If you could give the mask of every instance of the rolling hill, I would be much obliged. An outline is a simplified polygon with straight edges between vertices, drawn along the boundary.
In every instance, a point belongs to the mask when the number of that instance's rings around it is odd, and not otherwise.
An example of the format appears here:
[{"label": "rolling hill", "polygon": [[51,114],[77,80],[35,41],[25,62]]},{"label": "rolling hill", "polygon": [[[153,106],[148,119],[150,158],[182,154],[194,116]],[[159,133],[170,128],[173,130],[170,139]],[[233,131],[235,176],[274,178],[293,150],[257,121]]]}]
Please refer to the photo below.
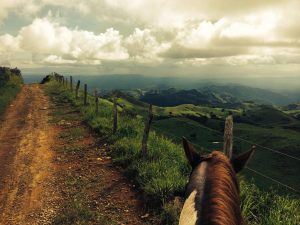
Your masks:
[{"label": "rolling hill", "polygon": [[241,85],[210,85],[212,86],[207,86],[200,89],[200,91],[212,93],[215,93],[215,95],[219,95],[221,96],[225,95],[234,96],[237,101],[253,101],[257,103],[266,104],[283,105],[287,103],[288,102],[292,102],[293,100],[289,97],[282,94],[277,93],[273,91],[259,88],[255,88],[247,86]]},{"label": "rolling hill", "polygon": [[285,113],[290,115],[299,120],[300,120],[300,103],[293,103],[295,104],[290,104],[286,106],[280,107],[280,111],[281,110]]},{"label": "rolling hill", "polygon": [[140,100],[149,103],[159,106],[174,106],[182,104],[207,105],[221,107],[229,107],[234,108],[240,106],[242,102],[246,101],[250,101],[261,104],[279,105],[283,105],[287,103],[293,101],[287,97],[277,93],[267,90],[238,85],[231,85],[219,86],[213,85],[215,86],[206,86],[199,89],[183,90],[178,90],[174,88],[163,90],[153,90],[146,92],[140,96]]},{"label": "rolling hill", "polygon": [[297,121],[296,119],[289,115],[272,106],[268,105],[255,105],[251,108],[243,111],[243,115],[239,117],[237,115],[236,120],[238,122],[250,123],[252,124],[270,126],[282,125],[286,125]]},{"label": "rolling hill", "polygon": [[221,106],[231,107],[235,107],[240,104],[235,97],[231,95],[225,94],[220,94],[216,95],[215,93],[206,91],[204,92],[195,89],[189,90],[178,90],[174,88],[165,90],[161,90],[147,91],[144,95],[140,97],[140,100],[154,105],[161,106],[174,106],[183,104],[206,105],[216,106],[223,107]]}]

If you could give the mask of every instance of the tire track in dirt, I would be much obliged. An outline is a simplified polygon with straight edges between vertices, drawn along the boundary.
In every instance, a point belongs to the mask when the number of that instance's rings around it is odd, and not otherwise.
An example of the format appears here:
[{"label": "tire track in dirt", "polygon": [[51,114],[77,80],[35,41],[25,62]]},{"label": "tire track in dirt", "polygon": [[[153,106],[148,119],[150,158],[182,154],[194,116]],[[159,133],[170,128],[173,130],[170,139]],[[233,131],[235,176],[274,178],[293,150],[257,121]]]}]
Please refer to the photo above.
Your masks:
[{"label": "tire track in dirt", "polygon": [[[49,198],[44,197],[52,192],[49,178],[54,172],[54,166],[52,163],[53,152],[49,149],[52,145],[54,138],[51,126],[48,123],[49,101],[43,92],[40,85],[35,84],[31,85],[24,85],[20,93],[7,109],[0,127],[0,224],[44,224],[43,221],[47,221],[54,209],[49,209]],[[47,204],[43,201],[47,199]],[[47,209],[47,213],[43,212]]]}]

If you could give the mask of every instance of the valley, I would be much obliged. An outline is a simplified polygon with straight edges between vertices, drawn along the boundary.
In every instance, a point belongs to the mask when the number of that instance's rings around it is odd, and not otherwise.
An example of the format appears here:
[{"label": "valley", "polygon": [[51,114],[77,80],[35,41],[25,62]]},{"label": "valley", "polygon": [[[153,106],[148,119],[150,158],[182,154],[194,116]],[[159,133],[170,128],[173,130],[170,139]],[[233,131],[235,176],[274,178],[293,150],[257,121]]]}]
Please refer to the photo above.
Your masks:
[{"label": "valley", "polygon": [[300,0],[257,0],[253,1],[219,0],[156,1],[108,0],[0,0],[0,225],[300,225]]},{"label": "valley", "polygon": [[[300,144],[299,131],[298,104],[277,105],[239,99],[232,94],[218,94],[227,98],[216,101],[216,94],[210,92],[208,102],[193,104],[185,100],[190,97],[190,93],[196,93],[193,99],[203,92],[199,90],[172,90],[173,93],[182,92],[181,104],[169,106],[153,105],[153,118],[147,148],[146,156],[141,157],[141,143],[145,121],[148,116],[149,103],[143,101],[143,96],[149,91],[140,89],[100,91],[98,104],[90,88],[87,96],[81,87],[76,98],[75,91],[62,75],[55,73],[44,78],[43,85],[24,85],[22,91],[35,87],[44,100],[43,92],[47,95],[50,107],[43,111],[45,117],[42,122],[47,124],[55,130],[52,139],[59,141],[51,146],[50,150],[52,157],[48,160],[50,169],[49,182],[42,182],[46,189],[56,187],[51,192],[60,206],[52,209],[41,205],[32,211],[14,211],[10,214],[8,209],[11,205],[4,204],[5,214],[5,221],[14,221],[13,214],[19,214],[19,218],[25,218],[29,221],[46,221],[50,224],[83,224],[87,221],[97,224],[117,224],[121,221],[132,222],[136,224],[158,224],[171,225],[178,224],[179,214],[183,203],[184,189],[190,170],[182,148],[182,139],[183,135],[203,155],[215,150],[223,150],[224,119],[230,115],[233,116],[234,123],[233,136],[233,154],[236,155],[249,149],[255,144],[257,150],[247,167],[238,175],[241,189],[241,207],[243,216],[249,224],[255,225],[272,224],[282,221],[286,224],[298,225],[299,219],[299,148]],[[117,130],[113,132],[114,116],[115,109],[117,117]],[[52,201],[46,190],[43,202]],[[125,196],[131,207],[127,206],[122,200]],[[170,90],[156,92],[169,95]],[[14,170],[19,171],[21,167],[16,165]],[[20,93],[21,98],[27,93]],[[5,194],[12,194],[4,189]],[[30,147],[28,153],[34,152]],[[13,185],[18,189],[25,188]],[[37,146],[46,147],[42,143]],[[31,176],[39,176],[36,172]],[[274,213],[277,217],[273,218]]]}]

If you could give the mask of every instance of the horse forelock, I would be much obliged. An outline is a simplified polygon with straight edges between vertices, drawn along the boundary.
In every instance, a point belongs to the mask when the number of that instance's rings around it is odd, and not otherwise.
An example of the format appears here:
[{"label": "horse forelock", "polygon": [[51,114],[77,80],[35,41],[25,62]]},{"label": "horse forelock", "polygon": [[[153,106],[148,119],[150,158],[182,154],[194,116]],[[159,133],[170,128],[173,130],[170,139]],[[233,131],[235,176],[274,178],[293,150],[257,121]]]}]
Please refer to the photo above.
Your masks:
[{"label": "horse forelock", "polygon": [[[182,219],[185,215],[183,210],[180,217],[181,225],[191,224],[196,225],[212,224],[219,225],[242,225],[242,219],[240,209],[240,205],[239,188],[236,175],[227,157],[220,152],[214,151],[211,158],[207,161],[202,162],[192,171],[189,183],[186,190],[187,198],[188,202],[186,201],[184,205],[187,203],[191,204],[191,199],[194,201],[193,207],[197,212],[196,220],[191,223],[185,223]],[[196,192],[195,197],[190,198],[191,194]]]}]

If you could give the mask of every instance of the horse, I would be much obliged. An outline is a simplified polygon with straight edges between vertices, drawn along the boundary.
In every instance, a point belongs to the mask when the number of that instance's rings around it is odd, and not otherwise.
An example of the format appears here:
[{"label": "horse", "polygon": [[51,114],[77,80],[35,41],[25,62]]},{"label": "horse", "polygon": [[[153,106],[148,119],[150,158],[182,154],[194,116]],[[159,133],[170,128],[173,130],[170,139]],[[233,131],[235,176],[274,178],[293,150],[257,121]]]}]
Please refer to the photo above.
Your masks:
[{"label": "horse", "polygon": [[185,154],[192,169],[186,188],[185,195],[185,201],[180,216],[179,225],[244,225],[240,207],[240,195],[238,179],[236,174],[240,172],[245,166],[253,154],[256,147],[254,147],[232,159],[229,159],[226,155],[219,151],[213,151],[212,153],[205,155],[200,155],[188,141],[183,137],[183,146]]}]

